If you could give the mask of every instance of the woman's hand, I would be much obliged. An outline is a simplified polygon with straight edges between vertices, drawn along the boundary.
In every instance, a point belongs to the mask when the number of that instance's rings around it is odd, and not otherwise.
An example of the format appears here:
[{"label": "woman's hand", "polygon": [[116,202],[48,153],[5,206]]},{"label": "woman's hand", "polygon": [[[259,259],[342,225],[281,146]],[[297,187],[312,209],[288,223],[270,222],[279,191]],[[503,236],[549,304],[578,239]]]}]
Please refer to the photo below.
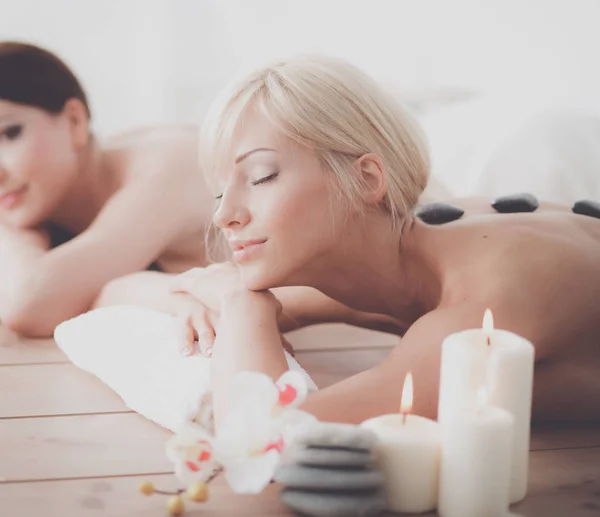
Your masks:
[{"label": "woman's hand", "polygon": [[[236,297],[242,297],[272,303],[277,316],[281,310],[281,305],[275,297],[268,291],[257,292],[246,289],[241,279],[239,268],[231,263],[221,263],[202,268],[194,268],[176,277],[171,284],[171,291],[187,299],[188,303],[183,302],[184,309],[180,312],[180,320],[184,335],[184,353],[193,354],[194,342],[198,340],[198,347],[203,354],[210,357],[216,333],[216,329],[223,306]],[[292,353],[291,345],[282,338],[282,342],[285,348]]]},{"label": "woman's hand", "polygon": [[222,305],[225,298],[235,293],[246,291],[241,279],[239,268],[232,263],[226,262],[211,265],[203,268],[193,268],[175,278],[171,286],[171,290],[176,293],[186,293],[198,300],[211,311],[218,313]]}]

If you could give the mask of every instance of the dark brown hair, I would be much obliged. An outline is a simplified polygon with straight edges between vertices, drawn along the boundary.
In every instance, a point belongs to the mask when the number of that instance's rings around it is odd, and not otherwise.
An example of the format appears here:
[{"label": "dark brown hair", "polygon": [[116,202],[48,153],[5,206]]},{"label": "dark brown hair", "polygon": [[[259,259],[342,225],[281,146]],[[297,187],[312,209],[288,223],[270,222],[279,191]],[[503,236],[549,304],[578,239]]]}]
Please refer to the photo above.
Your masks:
[{"label": "dark brown hair", "polygon": [[73,73],[64,62],[51,52],[30,44],[9,41],[0,43],[0,99],[15,103],[27,105],[39,108],[56,115],[62,111],[66,102],[73,98],[79,99],[83,104],[90,118],[91,114],[86,95],[80,83]]}]

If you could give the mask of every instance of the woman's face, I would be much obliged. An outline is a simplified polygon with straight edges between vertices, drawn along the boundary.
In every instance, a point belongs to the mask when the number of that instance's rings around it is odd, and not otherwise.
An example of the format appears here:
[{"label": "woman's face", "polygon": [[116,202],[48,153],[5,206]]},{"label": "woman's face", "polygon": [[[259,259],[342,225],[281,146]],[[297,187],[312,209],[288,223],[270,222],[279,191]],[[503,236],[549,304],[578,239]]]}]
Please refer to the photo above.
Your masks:
[{"label": "woman's face", "polygon": [[222,229],[233,251],[233,260],[240,266],[245,285],[250,289],[257,290],[287,285],[314,285],[327,268],[328,254],[339,245],[345,212],[332,192],[331,173],[325,169],[315,153],[281,134],[273,125],[251,109],[246,114],[235,135],[231,155],[219,172],[213,187],[218,204],[213,222]]},{"label": "woman's face", "polygon": [[0,221],[19,228],[30,228],[38,225],[50,216],[65,195],[73,181],[77,172],[77,155],[71,134],[69,122],[64,114],[53,115],[41,109],[0,100]]}]

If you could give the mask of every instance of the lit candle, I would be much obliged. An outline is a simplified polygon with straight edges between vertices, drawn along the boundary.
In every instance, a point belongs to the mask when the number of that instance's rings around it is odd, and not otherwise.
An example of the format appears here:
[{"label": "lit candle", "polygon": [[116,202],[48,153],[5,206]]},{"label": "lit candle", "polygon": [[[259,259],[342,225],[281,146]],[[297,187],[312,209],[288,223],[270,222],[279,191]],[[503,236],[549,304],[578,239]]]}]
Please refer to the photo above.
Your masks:
[{"label": "lit candle", "polygon": [[486,406],[486,388],[480,388],[478,408],[474,412],[464,414],[459,418],[442,427],[442,438],[439,505],[438,512],[441,517],[503,517],[507,514],[510,477],[511,452],[514,423],[514,418],[508,411],[496,407]]},{"label": "lit candle", "polygon": [[411,414],[413,394],[412,374],[408,373],[403,386],[400,414],[389,414],[367,420],[360,425],[371,430],[380,438],[376,447],[377,463],[385,477],[385,489],[388,509],[397,512],[419,513],[436,509],[438,496],[440,444],[439,425],[435,421]]},{"label": "lit candle", "polygon": [[450,335],[443,342],[442,351],[438,420],[443,427],[471,412],[477,407],[477,391],[480,386],[486,386],[490,404],[508,410],[514,417],[514,436],[511,463],[511,473],[509,497],[510,502],[517,502],[525,497],[527,489],[534,360],[534,347],[529,341],[511,332],[494,329],[492,315],[488,308],[482,329],[467,330]]}]

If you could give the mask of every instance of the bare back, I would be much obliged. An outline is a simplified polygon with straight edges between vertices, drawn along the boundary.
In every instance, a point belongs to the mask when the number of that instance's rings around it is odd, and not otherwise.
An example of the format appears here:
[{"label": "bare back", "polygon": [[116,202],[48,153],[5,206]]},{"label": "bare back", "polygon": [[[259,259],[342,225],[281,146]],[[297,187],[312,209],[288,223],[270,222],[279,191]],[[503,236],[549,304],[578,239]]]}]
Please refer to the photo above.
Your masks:
[{"label": "bare back", "polygon": [[[198,129],[192,126],[150,128],[129,132],[110,139],[104,144],[104,155],[111,165],[109,169],[113,171],[113,182],[108,186],[116,191],[129,188],[134,183],[144,182],[144,175],[155,174],[184,177],[186,195],[181,196],[182,209],[187,213],[187,222],[176,232],[168,246],[156,257],[155,264],[162,271],[169,273],[179,273],[194,267],[207,265],[205,241],[206,230],[211,220],[214,201],[209,193],[198,165],[197,135]],[[138,167],[139,162],[153,164],[151,168]],[[157,210],[161,200],[157,199]]]},{"label": "bare back", "polygon": [[557,415],[578,419],[600,418],[600,283],[600,220],[572,213],[568,207],[554,204],[544,204],[533,214],[498,214],[483,200],[458,200],[453,203],[463,207],[467,213],[461,220],[440,227],[436,237],[446,256],[444,266],[447,273],[441,305],[450,306],[468,301],[479,301],[492,307],[499,326],[519,333],[535,342],[537,362],[535,392],[535,412],[547,418]]}]

